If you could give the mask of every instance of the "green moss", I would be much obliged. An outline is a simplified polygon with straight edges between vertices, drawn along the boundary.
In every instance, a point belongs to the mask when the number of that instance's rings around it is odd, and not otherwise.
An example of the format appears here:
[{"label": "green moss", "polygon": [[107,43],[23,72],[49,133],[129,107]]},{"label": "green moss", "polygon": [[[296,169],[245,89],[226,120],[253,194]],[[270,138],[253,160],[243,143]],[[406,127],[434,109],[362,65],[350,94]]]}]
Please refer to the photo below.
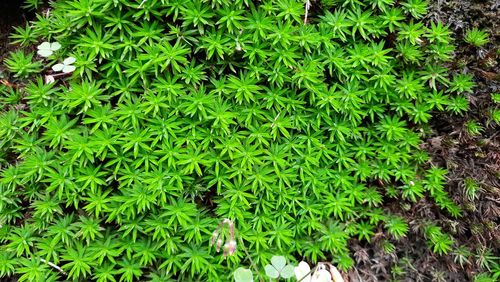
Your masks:
[{"label": "green moss", "polygon": [[[39,16],[29,31],[19,29],[14,39],[24,44],[34,41],[59,41],[64,47],[47,59],[21,57],[22,51],[13,54],[7,65],[15,75],[31,78],[32,82],[23,81],[25,109],[2,97],[2,107],[11,109],[0,116],[1,150],[16,157],[0,171],[0,262],[0,278],[14,273],[23,279],[62,279],[66,276],[42,261],[61,266],[69,280],[126,281],[139,280],[226,281],[240,264],[248,264],[239,245],[236,255],[226,259],[208,247],[211,236],[221,218],[231,218],[256,264],[264,266],[275,253],[314,262],[328,260],[344,269],[352,265],[348,245],[350,237],[369,241],[380,227],[396,238],[404,237],[408,228],[403,220],[382,210],[384,194],[389,193],[404,203],[429,195],[437,205],[454,215],[461,213],[443,190],[444,170],[422,166],[428,156],[418,148],[421,141],[418,128],[428,121],[433,111],[447,108],[459,114],[467,109],[467,100],[454,91],[467,92],[470,86],[456,83],[451,91],[442,91],[449,78],[440,61],[449,60],[452,50],[448,28],[440,24],[427,27],[409,16],[420,18],[425,12],[425,1],[365,3],[361,1],[345,1],[326,11],[312,3],[307,26],[304,22],[305,8],[302,1],[197,0],[193,1],[72,0],[53,2],[50,16]],[[46,84],[39,77],[52,74],[50,67],[70,56],[76,58],[73,76],[56,76],[56,83]],[[437,228],[427,232],[431,249],[441,254],[450,250],[451,240]]]},{"label": "green moss", "polygon": [[479,28],[473,28],[466,31],[464,41],[472,45],[477,47],[481,47],[488,43],[489,41],[489,35],[486,31],[478,29]]}]

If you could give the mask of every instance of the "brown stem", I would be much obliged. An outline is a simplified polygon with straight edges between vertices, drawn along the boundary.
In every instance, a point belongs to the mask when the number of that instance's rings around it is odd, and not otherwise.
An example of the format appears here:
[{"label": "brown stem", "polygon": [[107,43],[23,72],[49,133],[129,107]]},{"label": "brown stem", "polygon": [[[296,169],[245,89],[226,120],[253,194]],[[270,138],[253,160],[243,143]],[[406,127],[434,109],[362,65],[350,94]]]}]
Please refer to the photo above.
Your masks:
[{"label": "brown stem", "polygon": [[244,247],[244,243],[242,237],[239,237],[240,245],[241,243],[242,248],[246,255],[249,260],[252,267],[256,272],[261,282],[263,282],[265,281],[263,276],[260,274],[259,270],[256,265],[252,259],[245,246]]},{"label": "brown stem", "polygon": [[304,280],[308,275],[312,275],[317,267],[316,265],[315,267],[314,267],[304,276],[297,281],[298,282],[300,282]]},{"label": "brown stem", "polygon": [[65,76],[73,74],[71,73],[59,73],[55,74],[51,74],[47,76],[52,76],[54,78],[64,77]]},{"label": "brown stem", "polygon": [[47,264],[61,273],[65,275],[67,275],[67,273],[63,270],[62,269],[62,268],[53,263],[49,261],[47,261],[44,259],[40,258],[40,261]]}]

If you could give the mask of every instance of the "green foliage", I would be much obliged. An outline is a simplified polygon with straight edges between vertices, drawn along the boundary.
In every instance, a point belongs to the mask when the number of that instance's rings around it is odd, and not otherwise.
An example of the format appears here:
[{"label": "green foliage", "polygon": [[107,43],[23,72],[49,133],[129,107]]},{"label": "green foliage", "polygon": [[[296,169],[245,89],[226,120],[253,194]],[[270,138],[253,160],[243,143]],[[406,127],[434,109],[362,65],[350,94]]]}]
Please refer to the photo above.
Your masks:
[{"label": "green foliage", "polygon": [[480,190],[481,192],[481,187],[479,183],[477,183],[477,181],[470,177],[468,177],[464,179],[463,184],[465,194],[468,200],[471,201],[478,199],[479,195]]},{"label": "green foliage", "polygon": [[453,113],[461,115],[467,111],[469,107],[469,100],[466,98],[462,96],[455,96],[457,97],[452,97],[450,102],[448,103],[447,104],[447,110]]},{"label": "green foliage", "polygon": [[498,281],[498,278],[500,278],[500,276],[497,275],[497,277],[493,277],[487,273],[481,273],[479,274],[474,276],[474,282],[494,282]]},{"label": "green foliage", "polygon": [[21,26],[14,27],[14,32],[10,37],[12,45],[13,44],[18,44],[23,47],[36,43],[38,34],[37,36],[36,31],[29,23],[26,23],[25,27]]},{"label": "green foliage", "polygon": [[491,108],[489,113],[491,121],[497,124],[500,124],[500,109]]},{"label": "green foliage", "polygon": [[484,247],[480,247],[476,252],[475,257],[475,261],[478,266],[483,269],[497,273],[496,276],[498,276],[500,258],[494,255],[492,250],[488,248]]},{"label": "green foliage", "polygon": [[43,0],[24,0],[24,5],[21,7],[25,8],[23,9],[36,10],[42,6],[43,2]]},{"label": "green foliage", "polygon": [[472,75],[466,74],[456,74],[455,76],[454,74],[452,81],[450,82],[450,86],[448,90],[449,92],[466,93],[473,93],[472,89],[476,86],[474,82],[473,83],[473,79]]},{"label": "green foliage", "polygon": [[42,66],[41,62],[37,61],[33,61],[34,54],[30,53],[26,54],[25,52],[20,50],[21,51],[16,51],[11,53],[9,57],[5,60],[5,64],[9,71],[14,74],[15,77],[26,78],[31,75],[41,72]]},{"label": "green foliage", "polygon": [[405,12],[410,14],[415,18],[422,18],[427,12],[427,1],[423,0],[408,0],[404,2],[403,1],[402,5],[405,11]]},{"label": "green foliage", "polygon": [[432,249],[435,253],[441,254],[445,254],[451,251],[454,242],[452,238],[448,235],[442,231],[440,227],[430,224],[425,228],[425,235],[428,239],[429,244]]},{"label": "green foliage", "polygon": [[467,30],[464,37],[465,42],[466,42],[476,47],[481,47],[485,45],[489,42],[489,35],[486,31],[478,29],[479,28],[473,28],[468,30]]},{"label": "green foliage", "polygon": [[408,225],[403,219],[396,217],[390,217],[385,224],[385,226],[389,234],[393,236],[395,239],[399,239],[407,235],[408,229]]},{"label": "green foliage", "polygon": [[466,265],[471,264],[471,262],[470,258],[472,257],[472,253],[467,247],[463,246],[458,246],[453,252],[452,254],[454,259],[454,262],[458,264],[462,267],[463,267]]},{"label": "green foliage", "polygon": [[[426,14],[425,1],[325,1],[310,11],[307,25],[303,0],[262,1],[226,0],[167,1],[163,0],[70,0],[51,2],[51,14],[40,16],[28,27],[17,29],[12,41],[24,46],[44,42],[60,42],[62,48],[44,60],[52,65],[63,62],[55,69],[74,73],[58,77],[54,83],[45,84],[42,75],[54,75],[54,69],[43,68],[42,59],[19,49],[6,58],[5,64],[22,88],[17,90],[1,89],[0,140],[0,262],[0,276],[18,275],[20,281],[64,280],[85,281],[228,281],[239,264],[247,263],[240,249],[245,245],[252,259],[263,268],[277,252],[288,259],[300,257],[313,263],[330,258],[343,271],[354,265],[348,249],[349,238],[370,241],[380,227],[397,239],[407,235],[408,225],[400,218],[385,212],[382,206],[387,195],[409,203],[428,195],[440,207],[456,217],[461,212],[443,190],[445,170],[424,166],[428,158],[419,148],[421,127],[427,123],[434,111],[448,110],[458,114],[467,111],[468,99],[461,95],[472,87],[466,75],[449,78],[441,62],[449,60],[453,49],[447,26],[437,23],[427,27],[417,19]],[[221,217],[233,220],[241,237],[233,255],[224,261],[224,253],[210,252],[209,243]],[[431,249],[440,254],[451,250],[451,239],[437,227],[426,230]],[[62,273],[47,262],[60,266]]]},{"label": "green foliage", "polygon": [[500,93],[492,93],[491,96],[492,101],[496,104],[500,104]]},{"label": "green foliage", "polygon": [[475,136],[480,135],[483,130],[483,128],[477,121],[473,120],[469,120],[464,123],[465,128],[466,132],[469,136]]},{"label": "green foliage", "polygon": [[492,93],[491,95],[491,99],[495,106],[491,107],[489,110],[489,118],[488,123],[491,123],[500,124],[500,110],[498,106],[499,103],[500,105],[500,94],[498,93]]}]

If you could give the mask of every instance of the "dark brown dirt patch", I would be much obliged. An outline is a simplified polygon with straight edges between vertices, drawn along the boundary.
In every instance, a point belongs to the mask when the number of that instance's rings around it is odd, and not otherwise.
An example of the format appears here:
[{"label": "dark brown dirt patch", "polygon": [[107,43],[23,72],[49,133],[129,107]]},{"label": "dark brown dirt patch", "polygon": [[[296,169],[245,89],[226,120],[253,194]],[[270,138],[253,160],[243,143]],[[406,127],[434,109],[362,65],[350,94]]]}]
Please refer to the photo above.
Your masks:
[{"label": "dark brown dirt patch", "polygon": [[[381,234],[370,245],[353,241],[352,246],[357,265],[349,274],[350,282],[366,281],[474,281],[474,276],[481,272],[490,272],[484,264],[485,259],[489,261],[491,266],[499,263],[500,249],[500,125],[492,121],[491,111],[500,107],[492,101],[492,93],[500,93],[500,65],[499,61],[500,23],[500,2],[495,0],[442,0],[434,1],[430,0],[428,20],[438,20],[450,26],[454,34],[456,48],[455,59],[448,66],[451,73],[465,73],[473,75],[477,86],[469,96],[470,109],[464,116],[453,116],[448,113],[436,114],[431,122],[430,134],[423,146],[431,155],[432,164],[449,170],[446,190],[452,198],[463,209],[463,217],[456,219],[437,208],[432,200],[424,199],[408,207],[395,202],[387,208],[392,212],[404,216],[409,223],[411,231],[406,239],[399,241],[392,241]],[[467,261],[460,266],[457,253],[440,256],[430,252],[423,234],[422,227],[427,222],[431,222],[441,227],[454,238],[455,246],[464,246],[470,253],[466,255]],[[490,35],[490,42],[482,48],[472,47],[463,41],[466,30],[474,27],[486,30]],[[465,125],[467,121],[476,121],[483,129],[479,135],[471,136],[467,131]],[[384,252],[384,245],[389,241],[394,244],[395,252]],[[477,185],[478,190],[472,198],[468,192],[469,185]]]},{"label": "dark brown dirt patch", "polygon": [[12,31],[14,27],[19,26],[23,24],[34,16],[34,13],[26,11],[22,8],[23,0],[0,0],[0,61],[2,61],[6,54],[15,48],[9,44],[9,36]]}]

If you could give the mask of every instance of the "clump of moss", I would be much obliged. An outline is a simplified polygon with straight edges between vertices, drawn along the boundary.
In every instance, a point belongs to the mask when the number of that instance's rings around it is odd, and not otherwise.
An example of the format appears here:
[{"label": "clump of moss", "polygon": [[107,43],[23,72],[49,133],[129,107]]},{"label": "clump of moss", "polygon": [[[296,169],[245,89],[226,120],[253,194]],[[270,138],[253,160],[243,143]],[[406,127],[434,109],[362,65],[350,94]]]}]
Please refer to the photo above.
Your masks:
[{"label": "clump of moss", "polygon": [[[312,262],[328,259],[344,270],[352,266],[348,245],[349,238],[370,241],[380,228],[396,239],[406,235],[409,226],[398,216],[385,213],[382,207],[386,193],[410,203],[428,194],[443,209],[457,217],[461,212],[443,190],[445,170],[427,166],[427,155],[421,151],[419,127],[428,121],[433,111],[448,109],[458,113],[467,108],[467,100],[456,92],[469,91],[469,85],[446,91],[447,71],[440,63],[450,59],[453,48],[446,25],[437,24],[426,27],[418,19],[426,12],[424,1],[379,1],[371,6],[362,1],[324,2],[322,9],[315,7],[305,25],[305,3],[295,0],[265,1],[197,0],[193,1],[72,0],[53,2],[50,16],[40,16],[31,25],[17,29],[16,42],[29,47],[31,42],[58,41],[64,48],[44,59],[26,51],[13,53],[6,65],[13,74],[28,78],[18,90],[1,92],[4,112],[0,117],[1,150],[14,157],[2,160],[0,176],[0,277],[16,275],[22,280],[60,280],[131,281],[135,280],[226,281],[235,267],[246,262],[240,248],[228,261],[208,249],[210,238],[220,218],[232,218],[254,262],[265,265],[274,254],[282,254],[291,260],[301,257]],[[437,226],[427,227],[430,248],[438,253],[449,252],[452,242]],[[49,67],[71,56],[73,74],[55,74]],[[42,75],[56,80],[46,84]]]}]

